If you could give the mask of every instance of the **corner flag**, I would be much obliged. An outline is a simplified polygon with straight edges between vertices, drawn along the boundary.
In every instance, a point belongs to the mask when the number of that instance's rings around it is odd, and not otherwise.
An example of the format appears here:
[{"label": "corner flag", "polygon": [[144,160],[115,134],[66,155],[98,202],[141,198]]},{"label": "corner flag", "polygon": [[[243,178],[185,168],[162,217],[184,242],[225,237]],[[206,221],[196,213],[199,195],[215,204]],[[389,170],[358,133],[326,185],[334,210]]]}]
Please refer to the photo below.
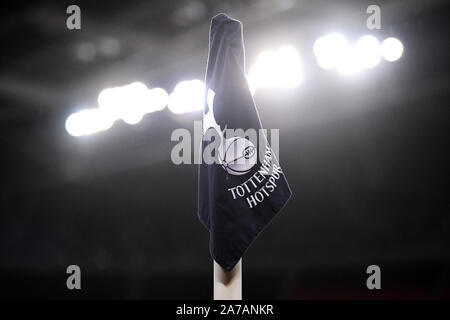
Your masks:
[{"label": "corner flag", "polygon": [[213,259],[228,272],[232,269],[258,235],[270,222],[284,206],[291,194],[290,188],[274,154],[264,134],[258,134],[256,140],[249,137],[249,129],[260,132],[262,128],[256,108],[246,79],[244,49],[241,22],[233,19],[224,14],[220,14],[212,18],[210,33],[210,44],[206,75],[206,90],[203,123],[202,158],[210,142],[204,138],[212,133],[217,137],[213,141],[217,147],[213,153],[217,161],[211,163],[201,162],[199,169],[198,207],[199,219],[210,232],[210,253]]}]

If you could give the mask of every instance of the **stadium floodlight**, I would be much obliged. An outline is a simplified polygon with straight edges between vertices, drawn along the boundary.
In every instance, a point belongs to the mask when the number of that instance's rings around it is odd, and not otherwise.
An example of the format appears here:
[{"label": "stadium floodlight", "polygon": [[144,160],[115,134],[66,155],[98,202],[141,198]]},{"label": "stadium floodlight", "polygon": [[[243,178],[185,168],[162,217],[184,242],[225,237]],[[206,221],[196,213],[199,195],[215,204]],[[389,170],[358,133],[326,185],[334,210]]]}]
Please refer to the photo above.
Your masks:
[{"label": "stadium floodlight", "polygon": [[355,49],[357,53],[358,58],[358,62],[363,69],[372,68],[379,64],[381,60],[381,49],[380,42],[374,37],[370,35],[365,35],[360,38],[356,44]]},{"label": "stadium floodlight", "polygon": [[148,95],[150,111],[152,112],[157,111],[159,111],[163,109],[167,106],[169,97],[167,91],[161,88],[157,87],[153,88],[148,91]]},{"label": "stadium floodlight", "polygon": [[204,105],[205,93],[205,85],[203,81],[196,79],[192,80],[182,81],[177,84],[172,93],[170,93],[168,101],[168,107],[171,112],[178,114],[203,110]]},{"label": "stadium floodlight", "polygon": [[255,63],[250,69],[248,76],[249,85],[253,93],[258,88],[279,87],[290,88],[299,86],[301,84],[303,77],[303,72],[299,54],[297,50],[290,46],[285,46],[274,51],[270,50],[261,52],[257,58]]},{"label": "stadium floodlight", "polygon": [[331,33],[317,39],[314,44],[313,49],[319,67],[326,70],[330,70],[336,68],[341,65],[348,54],[349,49],[348,44],[346,38],[342,35],[338,33]]},{"label": "stadium floodlight", "polygon": [[85,109],[75,113],[71,114],[66,120],[65,126],[68,133],[72,135],[77,137],[81,136],[88,135],[109,129],[112,125],[114,121],[109,115],[102,110],[97,108],[92,109]]},{"label": "stadium floodlight", "polygon": [[384,40],[381,45],[381,53],[383,58],[388,61],[391,62],[398,60],[402,55],[404,50],[402,42],[398,39],[393,37],[389,37]]},{"label": "stadium floodlight", "polygon": [[66,120],[66,130],[73,136],[80,136],[92,134],[101,131],[109,129],[115,121],[121,119],[126,123],[132,125],[139,123],[145,114],[161,110],[166,107],[168,100],[168,94],[163,88],[156,88],[148,89],[146,85],[140,82],[135,82],[124,86],[108,88],[101,91],[98,96],[98,102],[99,108],[83,110],[70,115]]},{"label": "stadium floodlight", "polygon": [[368,35],[361,37],[353,47],[348,47],[337,66],[337,69],[343,74],[349,75],[354,74],[366,69],[372,68],[379,64],[381,60],[381,50],[379,41],[375,37]]},{"label": "stadium floodlight", "polygon": [[402,56],[403,50],[403,46],[400,40],[391,37],[386,39],[380,44],[377,38],[371,35],[365,35],[359,38],[355,45],[349,45],[344,36],[338,33],[330,33],[317,39],[314,44],[313,51],[319,67],[326,70],[330,70],[334,69],[345,75],[352,75],[358,73],[363,70],[372,68],[378,65],[383,57],[386,61],[396,61]]},{"label": "stadium floodlight", "polygon": [[142,119],[145,114],[160,110],[161,110],[167,105],[168,99],[168,94],[164,89],[158,88],[148,89],[146,85],[140,82],[136,82],[120,87],[108,88],[101,91],[98,97],[98,103],[100,108],[105,110],[115,120],[120,119],[129,124],[136,124]]}]

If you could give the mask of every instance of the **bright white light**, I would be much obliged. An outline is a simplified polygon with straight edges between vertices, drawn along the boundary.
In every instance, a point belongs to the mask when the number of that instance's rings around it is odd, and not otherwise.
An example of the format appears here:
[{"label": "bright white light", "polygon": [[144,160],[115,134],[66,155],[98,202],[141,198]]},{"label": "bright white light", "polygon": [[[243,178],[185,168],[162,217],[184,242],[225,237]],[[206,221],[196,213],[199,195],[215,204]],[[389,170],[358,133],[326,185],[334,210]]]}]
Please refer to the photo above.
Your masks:
[{"label": "bright white light", "polygon": [[313,48],[314,53],[316,57],[318,64],[322,69],[329,70],[335,68],[340,64],[341,64],[346,55],[348,50],[348,46],[346,38],[342,35],[338,33],[331,33],[327,35],[319,38],[315,42]]},{"label": "bright white light", "polygon": [[271,75],[276,72],[276,57],[274,51],[264,51],[259,54],[255,63],[250,69],[248,76],[248,82],[250,83],[250,87],[254,88],[254,89],[263,87],[267,87],[271,85],[272,79]]},{"label": "bright white light", "polygon": [[336,69],[343,74],[355,74],[363,70],[375,67],[381,60],[381,46],[378,40],[374,37],[370,35],[366,35],[361,37],[354,46],[349,45],[343,35],[336,33],[332,33],[319,38],[315,41],[313,49],[318,65],[323,69],[329,70]]},{"label": "bright white light", "polygon": [[209,106],[213,106],[213,105],[215,94],[213,90],[209,89],[207,95],[206,99],[207,101],[207,105]]},{"label": "bright white light", "polygon": [[402,43],[399,39],[391,37],[384,40],[381,45],[381,53],[384,59],[390,62],[396,61],[397,60],[402,56],[404,48]]},{"label": "bright white light", "polygon": [[169,110],[177,114],[202,110],[204,106],[205,92],[205,84],[200,80],[194,79],[196,80],[183,81],[177,84],[173,92],[169,95],[168,106]]},{"label": "bright white light", "polygon": [[375,37],[367,35],[360,38],[356,44],[355,48],[359,59],[358,63],[360,63],[363,68],[372,68],[379,64],[381,60],[381,49],[379,41]]},{"label": "bright white light", "polygon": [[362,60],[357,49],[354,47],[348,47],[345,53],[341,58],[339,62],[337,63],[336,68],[339,72],[345,75],[352,75],[357,73],[363,70],[364,69]]},{"label": "bright white light", "polygon": [[65,125],[67,132],[73,136],[80,136],[87,135],[109,129],[113,125],[113,120],[105,113],[99,109],[86,109],[75,113],[69,116],[66,121]]},{"label": "bright white light", "polygon": [[252,93],[258,88],[277,87],[283,87],[287,88],[296,87],[300,85],[303,77],[303,73],[301,65],[299,53],[295,48],[288,46],[284,46],[275,51],[263,51],[258,57],[254,65],[250,69],[248,76],[248,80]]},{"label": "bright white light", "polygon": [[340,62],[338,63],[337,68],[341,73],[349,75],[350,74],[354,74],[366,69],[375,67],[381,60],[381,54],[380,43],[375,37],[367,35],[360,38],[354,47],[348,47],[343,56]]},{"label": "bright white light", "polygon": [[161,110],[167,105],[168,99],[167,93],[164,89],[158,88],[148,89],[146,85],[140,82],[135,82],[121,87],[109,88],[102,90],[98,97],[98,101],[99,107],[109,114],[115,120],[120,119],[129,124],[136,124],[142,119],[145,114],[160,110]]},{"label": "bright white light", "polygon": [[98,97],[98,102],[99,108],[103,110],[106,113],[110,115],[110,117],[116,120],[121,118],[122,112],[121,110],[122,106],[125,102],[121,93],[121,87],[115,87],[113,88],[107,88],[101,91]]},{"label": "bright white light", "polygon": [[136,124],[142,120],[144,114],[148,111],[150,106],[150,102],[148,98],[148,89],[144,83],[138,82],[134,82],[134,83],[124,86],[119,89],[120,95],[119,99],[123,103],[120,107],[120,116],[122,120],[128,124],[132,125]]},{"label": "bright white light", "polygon": [[136,82],[120,87],[107,88],[101,91],[98,97],[99,108],[82,110],[69,116],[66,121],[66,129],[72,136],[79,136],[92,134],[101,131],[109,129],[117,119],[121,119],[128,124],[133,125],[141,121],[144,115],[156,111],[161,110],[167,105],[168,99],[168,94],[163,88],[154,88],[149,90],[146,85],[140,82]]},{"label": "bright white light", "polygon": [[148,98],[150,102],[149,104],[152,111],[158,111],[164,109],[168,103],[168,93],[164,89],[157,87],[150,90],[149,90],[148,94]]}]

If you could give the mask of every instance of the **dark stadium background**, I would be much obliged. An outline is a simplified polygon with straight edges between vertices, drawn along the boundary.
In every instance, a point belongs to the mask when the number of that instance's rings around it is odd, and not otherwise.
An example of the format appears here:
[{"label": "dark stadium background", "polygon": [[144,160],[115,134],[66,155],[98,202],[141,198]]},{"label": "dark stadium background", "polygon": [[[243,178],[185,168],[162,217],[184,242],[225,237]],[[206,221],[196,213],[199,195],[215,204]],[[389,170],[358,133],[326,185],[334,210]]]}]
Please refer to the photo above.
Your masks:
[{"label": "dark stadium background", "polygon": [[[193,165],[176,166],[170,162],[171,132],[177,128],[193,129],[193,121],[202,119],[199,112],[175,115],[166,109],[145,116],[136,127],[117,122],[110,130],[83,138],[71,137],[64,128],[65,118],[81,106],[95,106],[98,93],[105,87],[125,84],[136,80],[171,91],[180,80],[204,77],[208,46],[209,21],[213,15],[223,11],[243,22],[247,61],[249,65],[261,50],[288,43],[300,50],[305,75],[301,87],[292,90],[272,89],[257,91],[255,98],[264,127],[280,129],[280,160],[294,194],[288,205],[251,247],[243,258],[243,299],[450,298],[449,136],[449,87],[450,73],[448,31],[450,7],[447,1],[215,1],[132,1],[14,1],[2,6],[0,24],[1,57],[0,74],[0,297],[23,298],[212,299],[212,262],[208,252],[208,234],[196,217],[197,167]],[[366,34],[398,37],[406,47],[403,56],[397,63],[384,63],[355,80],[318,69],[311,49],[315,38],[337,28],[350,38]],[[121,46],[116,56],[96,56],[90,61],[80,61],[75,54],[79,43],[97,43],[104,37],[114,37]],[[79,4],[82,14],[82,31],[69,31],[65,26],[67,5]],[[382,30],[368,31],[365,26],[367,5],[376,4],[382,8]],[[66,290],[66,266],[78,264],[82,271],[82,291]],[[365,287],[367,265],[380,265],[382,290],[370,291]]]}]

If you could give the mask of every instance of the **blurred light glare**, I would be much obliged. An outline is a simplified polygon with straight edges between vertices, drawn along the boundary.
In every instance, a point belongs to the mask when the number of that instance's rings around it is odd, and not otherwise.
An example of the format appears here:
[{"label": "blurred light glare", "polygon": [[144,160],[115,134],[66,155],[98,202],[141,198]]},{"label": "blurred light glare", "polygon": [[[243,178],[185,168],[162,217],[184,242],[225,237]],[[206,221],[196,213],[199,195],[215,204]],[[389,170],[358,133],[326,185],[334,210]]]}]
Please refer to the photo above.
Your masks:
[{"label": "blurred light glare", "polygon": [[67,132],[73,136],[82,136],[91,134],[106,130],[110,128],[113,123],[113,119],[110,118],[108,114],[97,108],[93,109],[85,109],[70,115],[67,119],[65,124]]},{"label": "blurred light glare", "polygon": [[381,48],[380,43],[374,36],[367,35],[360,38],[356,44],[355,49],[356,49],[356,53],[358,57],[358,61],[363,69],[368,68],[372,68],[379,64],[381,60]]},{"label": "blurred light glare", "polygon": [[152,88],[148,93],[150,102],[151,110],[154,111],[158,111],[164,109],[165,107],[168,103],[168,95],[167,91],[161,88],[157,87],[156,88]]},{"label": "blurred light glare", "polygon": [[139,110],[135,109],[130,109],[122,116],[122,120],[126,123],[132,125],[134,125],[138,123],[142,120],[144,113]]},{"label": "blurred light glare", "polygon": [[361,37],[358,41],[354,47],[348,47],[337,66],[338,71],[345,75],[350,75],[355,74],[363,70],[375,67],[381,60],[381,50],[379,41],[375,37],[368,35]]},{"label": "blurred light glare", "polygon": [[75,52],[78,59],[83,62],[91,62],[95,57],[97,52],[96,48],[94,44],[90,42],[82,42],[76,47],[76,51]]},{"label": "blurred light glare", "polygon": [[119,99],[122,103],[119,109],[119,114],[121,119],[128,124],[134,125],[141,121],[145,113],[150,112],[150,107],[151,101],[149,101],[148,89],[144,83],[138,82],[133,83],[117,89],[119,93]]},{"label": "blurred light glare", "polygon": [[106,88],[99,93],[98,98],[98,102],[99,108],[82,110],[69,116],[66,121],[66,130],[73,136],[80,136],[92,134],[101,131],[109,129],[115,121],[121,119],[127,124],[134,125],[140,122],[145,114],[161,110],[165,108],[168,102],[168,94],[163,88],[156,88],[148,89],[144,83],[140,82],[133,82],[133,83],[119,87]]},{"label": "blurred light glare", "polygon": [[355,45],[349,45],[345,37],[338,33],[331,33],[317,39],[314,44],[313,49],[319,67],[326,70],[330,70],[334,69],[345,75],[352,75],[358,73],[363,70],[375,67],[380,63],[382,56],[382,47],[379,41],[374,36],[368,35],[364,35],[357,41]]},{"label": "blurred light glare", "polygon": [[207,11],[206,5],[202,1],[194,0],[186,1],[174,11],[170,18],[171,22],[176,25],[184,27],[202,19],[205,15]]},{"label": "blurred light glare", "polygon": [[303,72],[299,53],[295,48],[288,46],[284,46],[275,51],[263,51],[257,58],[255,64],[251,67],[247,78],[252,92],[253,92],[258,88],[279,87],[290,88],[299,86],[301,84],[303,77]]},{"label": "blurred light glare", "polygon": [[313,51],[316,57],[319,67],[323,69],[328,70],[335,68],[341,63],[348,51],[348,44],[346,38],[342,35],[338,33],[331,33],[319,38],[314,42]]},{"label": "blurred light glare", "polygon": [[397,60],[402,56],[404,48],[402,43],[399,39],[391,37],[387,38],[382,42],[381,47],[381,53],[384,59],[390,62],[396,61]]},{"label": "blurred light glare", "polygon": [[204,105],[205,93],[205,85],[202,80],[194,79],[195,80],[182,81],[177,84],[173,92],[169,96],[168,103],[168,107],[171,112],[178,114],[203,110]]},{"label": "blurred light glare", "polygon": [[120,100],[124,99],[120,91],[120,87],[114,87],[112,88],[107,88],[101,91],[98,97],[98,104],[100,109],[104,110],[104,112],[109,114],[112,118],[116,120],[121,117],[121,106],[124,102]]},{"label": "blurred light glare", "polygon": [[121,119],[129,124],[135,124],[139,122],[145,114],[161,110],[167,105],[168,99],[167,92],[161,88],[148,89],[144,83],[139,82],[135,82],[121,87],[108,88],[101,91],[98,97],[98,103],[100,108],[106,110],[114,120]]},{"label": "blurred light glare", "polygon": [[364,69],[363,64],[364,66],[364,62],[358,51],[355,47],[348,47],[344,54],[341,58],[339,62],[337,63],[336,68],[341,74],[346,75],[352,75],[357,73],[363,70]]},{"label": "blurred light glare", "polygon": [[101,54],[107,57],[114,57],[118,55],[120,53],[121,47],[119,40],[113,37],[105,37],[100,40],[98,47]]}]

